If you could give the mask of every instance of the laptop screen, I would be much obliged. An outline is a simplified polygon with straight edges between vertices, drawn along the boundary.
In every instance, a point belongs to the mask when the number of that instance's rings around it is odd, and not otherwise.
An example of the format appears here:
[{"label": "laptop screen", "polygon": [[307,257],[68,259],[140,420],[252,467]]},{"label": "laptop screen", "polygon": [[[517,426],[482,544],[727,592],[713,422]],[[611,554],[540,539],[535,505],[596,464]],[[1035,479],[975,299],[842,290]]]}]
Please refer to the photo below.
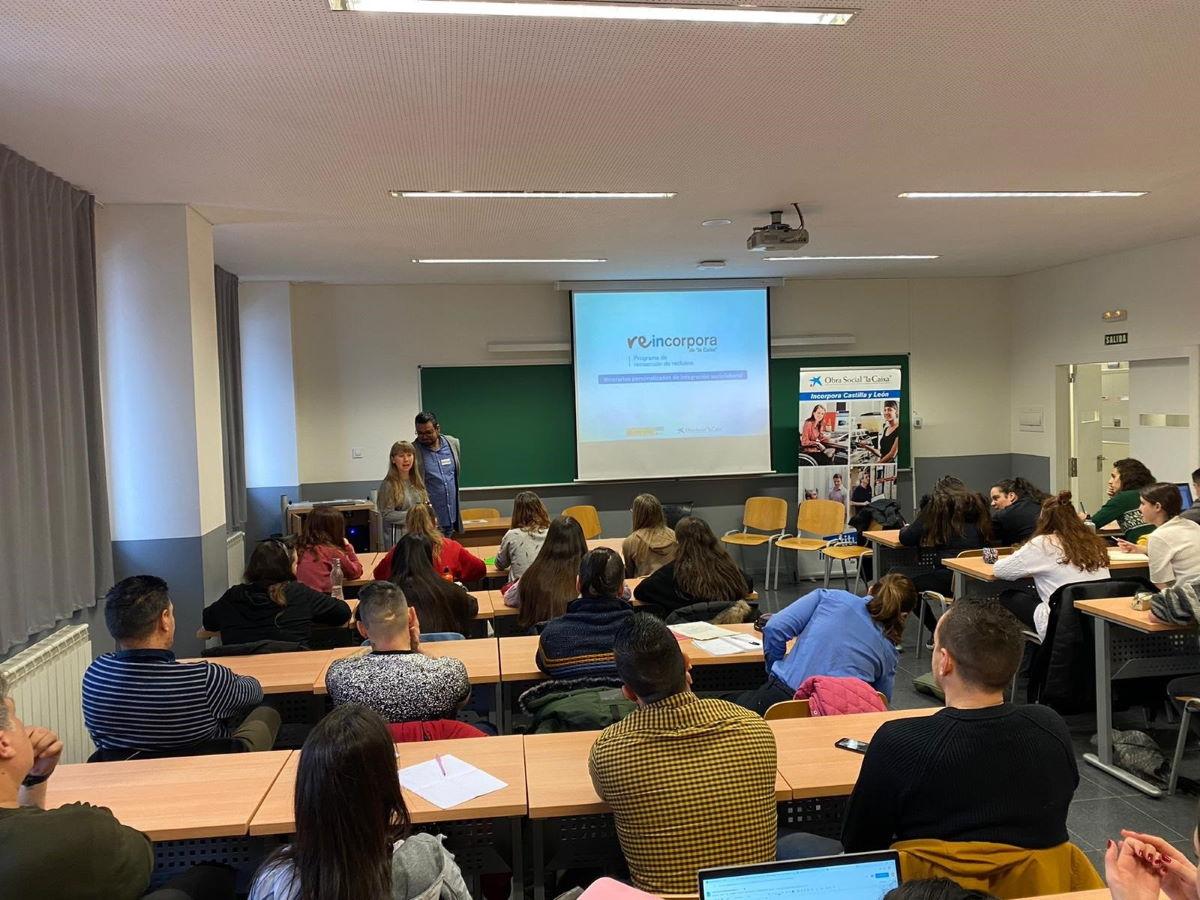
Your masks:
[{"label": "laptop screen", "polygon": [[1191,485],[1187,483],[1178,483],[1177,487],[1181,495],[1183,509],[1189,509],[1193,504],[1194,500],[1191,489]]},{"label": "laptop screen", "polygon": [[838,900],[880,900],[886,892],[900,885],[898,855],[893,851],[876,852],[790,861],[760,865],[706,870],[699,872],[701,900],[789,900],[793,898],[834,898]]}]

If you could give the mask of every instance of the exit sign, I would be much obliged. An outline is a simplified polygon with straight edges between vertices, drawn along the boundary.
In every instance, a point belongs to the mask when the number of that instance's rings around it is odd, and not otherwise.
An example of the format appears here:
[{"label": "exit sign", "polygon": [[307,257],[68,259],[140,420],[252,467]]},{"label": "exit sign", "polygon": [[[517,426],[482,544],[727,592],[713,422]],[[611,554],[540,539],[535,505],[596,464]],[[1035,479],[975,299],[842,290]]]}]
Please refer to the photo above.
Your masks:
[{"label": "exit sign", "polygon": [[1121,333],[1112,333],[1104,335],[1104,345],[1106,346],[1126,344],[1128,343],[1128,332],[1123,332]]}]

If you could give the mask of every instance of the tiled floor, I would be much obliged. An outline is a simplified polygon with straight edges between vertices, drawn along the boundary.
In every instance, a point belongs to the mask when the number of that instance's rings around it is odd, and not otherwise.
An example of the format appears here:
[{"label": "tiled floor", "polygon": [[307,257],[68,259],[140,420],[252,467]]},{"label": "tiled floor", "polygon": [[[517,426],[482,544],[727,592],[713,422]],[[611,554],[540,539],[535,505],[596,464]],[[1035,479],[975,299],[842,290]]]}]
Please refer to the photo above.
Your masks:
[{"label": "tiled floor", "polygon": [[[1117,839],[1122,827],[1162,836],[1192,857],[1191,835],[1197,821],[1197,798],[1182,792],[1173,797],[1150,798],[1084,762],[1082,754],[1091,749],[1095,729],[1094,716],[1074,716],[1069,720],[1079,768],[1080,782],[1069,812],[1068,828],[1072,838],[1103,874],[1103,849],[1108,839]],[[894,708],[913,708],[939,706],[939,702],[913,689],[913,678],[930,670],[929,653],[922,650],[921,660],[916,658],[916,620],[910,617],[896,680],[893,701]],[[817,585],[804,583],[798,586],[781,586],[778,591],[760,591],[760,607],[763,612],[773,612]],[[1182,770],[1184,775],[1200,780],[1200,748],[1189,749]],[[1151,733],[1169,757],[1177,732],[1169,727]],[[1147,729],[1138,713],[1130,722],[1123,722],[1118,716],[1117,727]]]}]

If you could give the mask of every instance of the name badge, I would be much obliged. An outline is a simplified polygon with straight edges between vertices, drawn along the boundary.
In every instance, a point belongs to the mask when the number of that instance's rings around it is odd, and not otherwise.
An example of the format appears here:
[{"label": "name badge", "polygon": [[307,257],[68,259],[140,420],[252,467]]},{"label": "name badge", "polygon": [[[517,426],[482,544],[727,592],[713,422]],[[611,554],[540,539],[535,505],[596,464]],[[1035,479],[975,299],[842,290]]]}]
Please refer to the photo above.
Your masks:
[{"label": "name badge", "polygon": [[441,460],[441,465],[448,466],[452,465],[452,459],[445,458]]}]

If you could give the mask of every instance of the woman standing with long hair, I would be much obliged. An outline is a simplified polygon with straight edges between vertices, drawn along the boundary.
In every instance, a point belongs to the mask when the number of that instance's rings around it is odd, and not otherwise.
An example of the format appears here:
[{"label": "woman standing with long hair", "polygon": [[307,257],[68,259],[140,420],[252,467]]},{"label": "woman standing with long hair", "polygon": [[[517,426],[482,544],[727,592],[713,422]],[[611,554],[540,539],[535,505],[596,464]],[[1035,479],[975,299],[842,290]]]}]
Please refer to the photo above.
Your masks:
[{"label": "woman standing with long hair", "polygon": [[272,854],[257,871],[249,896],[255,900],[471,900],[457,864],[435,835],[410,833],[410,820],[398,779],[394,745],[382,717],[361,704],[348,704],[336,707],[316,725],[305,740],[296,775],[294,808],[295,830],[294,841]]},{"label": "woman standing with long hair", "polygon": [[577,581],[580,564],[588,549],[581,526],[575,519],[560,515],[550,522],[545,540],[538,555],[519,581],[503,594],[506,606],[520,609],[518,621],[521,628],[527,630],[538,624],[564,615],[569,602],[578,596]]},{"label": "woman standing with long hair", "polygon": [[746,598],[753,588],[752,582],[723,548],[707,523],[699,517],[689,516],[680,520],[675,529],[678,545],[675,558],[641,582],[634,591],[634,596],[648,607],[647,611],[665,617],[675,610],[701,602],[724,602],[733,603]]},{"label": "woman standing with long hair", "polygon": [[1001,603],[1023,623],[1037,632],[1044,639],[1049,618],[1049,599],[1058,588],[1069,583],[1105,580],[1109,578],[1107,544],[1078,519],[1069,490],[1043,501],[1032,538],[1012,554],[998,559],[992,568],[996,577],[1005,580],[1033,578],[1036,594],[1016,589],[1004,591],[999,598]]},{"label": "woman standing with long hair", "polygon": [[389,470],[378,490],[377,503],[382,519],[384,548],[389,549],[405,532],[407,515],[414,507],[428,502],[428,497],[420,467],[416,463],[416,450],[409,441],[397,441],[392,446],[389,456]]}]

